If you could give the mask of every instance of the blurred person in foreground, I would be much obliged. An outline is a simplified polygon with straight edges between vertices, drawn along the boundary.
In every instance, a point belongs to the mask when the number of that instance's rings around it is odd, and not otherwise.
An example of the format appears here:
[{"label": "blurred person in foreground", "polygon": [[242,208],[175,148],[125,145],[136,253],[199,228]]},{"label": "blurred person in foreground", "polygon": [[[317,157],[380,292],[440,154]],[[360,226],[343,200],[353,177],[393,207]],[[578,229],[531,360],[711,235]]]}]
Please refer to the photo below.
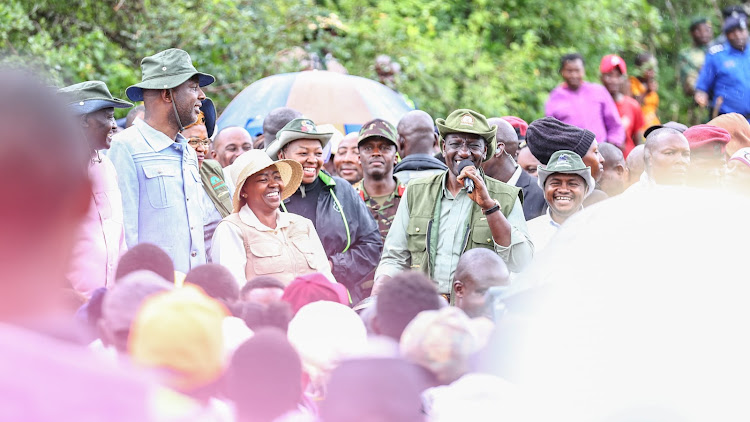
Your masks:
[{"label": "blurred person in foreground", "polygon": [[362,285],[376,265],[381,253],[382,245],[377,223],[372,219],[366,206],[350,183],[340,178],[329,175],[323,168],[323,150],[332,137],[332,132],[321,132],[311,119],[294,119],[278,132],[276,140],[266,150],[269,156],[297,161],[302,167],[302,182],[298,187],[281,205],[283,211],[300,215],[312,221],[328,258],[329,268],[336,280],[347,287],[355,304],[364,298],[365,293]]},{"label": "blurred person in foreground", "polygon": [[750,147],[740,149],[732,156],[728,162],[728,168],[726,180],[726,185],[731,189],[739,193],[746,195],[750,195]]},{"label": "blurred person in foreground", "polygon": [[240,290],[240,301],[247,302],[255,302],[263,304],[268,304],[273,302],[280,301],[285,289],[285,284],[273,276],[256,276],[249,280]]},{"label": "blurred person in foreground", "polygon": [[731,156],[741,148],[750,147],[750,124],[745,117],[737,113],[727,113],[717,117],[708,122],[709,125],[716,126],[727,130],[730,134],[730,141],[726,147],[727,154]]},{"label": "blurred person in foreground", "polygon": [[485,317],[493,317],[487,313],[486,294],[491,287],[506,286],[510,284],[510,274],[505,264],[497,255],[486,249],[473,249],[462,255],[456,270],[453,289],[455,293],[454,305],[465,312],[470,318]]},{"label": "blurred person in foreground", "polygon": [[401,202],[386,240],[381,260],[376,272],[373,294],[377,294],[380,285],[398,273],[411,268],[423,272],[436,281],[440,294],[451,295],[454,272],[461,254],[467,250],[480,247],[493,250],[505,261],[511,270],[521,271],[532,258],[534,248],[528,236],[520,198],[520,189],[485,176],[480,164],[492,157],[495,151],[497,126],[490,126],[484,116],[472,110],[458,108],[445,119],[436,119],[448,170],[440,174],[411,181]]},{"label": "blurred person in foreground", "polygon": [[[4,375],[0,380],[0,420],[49,421],[81,421],[81,408],[89,419],[114,421],[155,420],[152,399],[156,389],[136,372],[116,369],[91,358],[91,354],[81,347],[57,340],[42,333],[57,334],[52,327],[60,318],[64,296],[61,292],[78,230],[88,211],[92,194],[88,171],[91,155],[91,148],[81,141],[80,132],[65,109],[65,105],[55,92],[28,71],[0,69],[0,98],[13,100],[0,102],[0,130],[4,135],[1,142],[6,153],[0,156],[0,194],[14,201],[3,201],[0,207],[0,260],[4,268],[0,288],[0,369]],[[39,197],[55,206],[39,207]],[[22,173],[23,183],[15,182]]]},{"label": "blurred person in foreground", "polygon": [[638,182],[632,185],[627,192],[644,189],[657,185],[684,185],[687,181],[691,154],[689,142],[682,133],[675,129],[657,126],[652,130],[647,132],[644,153],[644,161],[645,169]]},{"label": "blurred person in foreground", "polygon": [[261,275],[272,275],[287,284],[298,275],[313,272],[322,272],[332,278],[327,258],[317,233],[311,221],[299,215],[281,212],[279,208],[282,201],[292,195],[301,183],[303,173],[299,163],[293,160],[271,160],[263,150],[251,150],[241,156],[235,163],[244,167],[236,181],[237,188],[233,198],[233,213],[223,220],[217,227],[212,248],[212,258],[214,262],[224,266],[232,272],[239,286],[243,286],[251,278]]},{"label": "blurred person in foreground", "polygon": [[88,81],[66,87],[58,91],[64,98],[68,111],[72,113],[82,132],[82,142],[89,148],[91,156],[88,167],[89,178],[92,186],[91,204],[85,219],[80,226],[71,264],[67,277],[74,289],[89,299],[96,288],[114,285],[118,259],[127,250],[124,228],[122,199],[115,169],[110,159],[98,151],[109,149],[116,126],[114,115],[115,108],[128,108],[133,105],[112,96],[105,83],[98,81]]},{"label": "blurred person in foreground", "polygon": [[686,130],[683,134],[686,138],[690,146],[690,165],[687,183],[692,186],[710,188],[720,188],[723,184],[727,166],[726,146],[730,141],[730,134],[725,129],[710,125],[696,125]]},{"label": "blurred person in foreground", "polygon": [[628,156],[626,160],[628,175],[627,187],[631,186],[639,181],[641,176],[645,170],[645,160],[644,162],[645,145],[642,144],[635,147]]},{"label": "blurred person in foreground", "polygon": [[394,168],[394,176],[404,185],[408,184],[411,179],[435,175],[446,170],[445,163],[434,157],[435,150],[439,148],[438,136],[435,130],[434,122],[431,116],[422,110],[413,110],[406,113],[397,124],[398,144],[398,150],[401,160]]},{"label": "blurred person in foreground", "polygon": [[621,194],[627,188],[630,177],[628,166],[622,151],[613,145],[605,143],[600,145],[599,151],[604,159],[604,165],[601,179],[599,181],[599,188],[611,197]]},{"label": "blurred person in foreground", "polygon": [[295,278],[284,290],[281,300],[289,304],[292,310],[292,315],[296,314],[302,307],[310,303],[325,300],[342,304],[348,306],[349,302],[348,294],[344,286],[338,283],[332,283],[323,275],[319,273],[310,273]]},{"label": "blurred person in foreground", "polygon": [[397,343],[399,342],[404,329],[413,318],[422,311],[438,309],[446,304],[440,297],[434,283],[422,273],[414,271],[408,271],[399,274],[385,282],[375,304],[375,314],[371,323],[373,331],[376,335],[388,337]]}]

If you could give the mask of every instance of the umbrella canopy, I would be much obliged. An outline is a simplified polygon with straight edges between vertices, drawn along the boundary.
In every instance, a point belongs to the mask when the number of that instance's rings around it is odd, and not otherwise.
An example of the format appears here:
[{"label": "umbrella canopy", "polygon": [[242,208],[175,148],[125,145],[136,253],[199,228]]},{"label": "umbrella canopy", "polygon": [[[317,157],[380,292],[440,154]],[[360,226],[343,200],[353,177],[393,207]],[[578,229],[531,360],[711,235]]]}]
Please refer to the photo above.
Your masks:
[{"label": "umbrella canopy", "polygon": [[332,124],[344,133],[356,131],[366,122],[375,118],[381,118],[396,125],[402,116],[411,109],[399,93],[375,81],[361,77],[325,71],[307,71],[274,75],[259,80],[251,84],[233,99],[220,116],[217,123],[219,129],[230,126],[238,126],[246,128],[253,136],[260,134],[264,117],[274,108],[286,106],[301,112],[317,124]]}]

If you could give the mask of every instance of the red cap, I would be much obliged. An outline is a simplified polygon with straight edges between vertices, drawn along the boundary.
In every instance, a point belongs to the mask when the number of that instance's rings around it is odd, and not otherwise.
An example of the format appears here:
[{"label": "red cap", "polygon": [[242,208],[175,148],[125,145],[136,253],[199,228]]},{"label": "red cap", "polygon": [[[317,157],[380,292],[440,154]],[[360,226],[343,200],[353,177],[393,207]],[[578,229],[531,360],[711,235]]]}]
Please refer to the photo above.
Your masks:
[{"label": "red cap", "polygon": [[320,273],[310,273],[295,278],[285,289],[281,299],[291,305],[294,315],[303,306],[310,303],[322,300],[333,301],[344,305],[349,306],[349,297],[346,288],[341,284],[331,281],[327,277]]},{"label": "red cap", "polygon": [[522,119],[518,117],[514,116],[504,116],[500,118],[505,120],[511,124],[514,128],[518,130],[519,134],[519,140],[523,140],[526,136],[526,132],[528,128],[528,123]]},{"label": "red cap", "polygon": [[611,54],[603,57],[600,64],[600,73],[610,73],[613,69],[618,68],[623,75],[627,75],[627,69],[625,61],[617,55]]},{"label": "red cap", "polygon": [[721,153],[724,154],[726,150],[726,145],[730,142],[731,137],[728,131],[720,127],[704,124],[689,127],[683,134],[688,140],[691,150],[695,150],[711,148],[720,148]]}]

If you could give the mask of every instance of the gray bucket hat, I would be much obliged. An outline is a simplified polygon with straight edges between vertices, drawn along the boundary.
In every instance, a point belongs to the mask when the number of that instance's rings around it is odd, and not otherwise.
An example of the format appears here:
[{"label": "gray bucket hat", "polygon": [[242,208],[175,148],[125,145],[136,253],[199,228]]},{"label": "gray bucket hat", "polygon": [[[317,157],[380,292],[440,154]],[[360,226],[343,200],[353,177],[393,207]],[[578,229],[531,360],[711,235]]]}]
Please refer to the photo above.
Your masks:
[{"label": "gray bucket hat", "polygon": [[199,75],[199,86],[203,87],[211,84],[216,80],[213,76],[209,74],[198,72],[194,66],[188,53],[180,49],[171,48],[160,52],[152,56],[145,57],[141,62],[142,76],[142,82],[134,85],[127,88],[126,93],[129,99],[133,101],[143,101],[143,89],[166,89],[175,88],[196,75]]},{"label": "gray bucket hat", "polygon": [[100,81],[87,81],[59,89],[58,93],[64,97],[70,111],[77,115],[82,115],[90,113],[106,108],[129,108],[134,105],[121,99],[114,98],[108,89],[105,83]]},{"label": "gray bucket hat", "polygon": [[591,169],[585,165],[580,156],[575,152],[567,150],[561,150],[555,152],[550,158],[549,162],[546,166],[538,165],[538,185],[544,190],[546,179],[551,175],[556,173],[571,174],[575,174],[581,176],[587,185],[585,197],[587,197],[595,190],[595,181],[591,173]]}]

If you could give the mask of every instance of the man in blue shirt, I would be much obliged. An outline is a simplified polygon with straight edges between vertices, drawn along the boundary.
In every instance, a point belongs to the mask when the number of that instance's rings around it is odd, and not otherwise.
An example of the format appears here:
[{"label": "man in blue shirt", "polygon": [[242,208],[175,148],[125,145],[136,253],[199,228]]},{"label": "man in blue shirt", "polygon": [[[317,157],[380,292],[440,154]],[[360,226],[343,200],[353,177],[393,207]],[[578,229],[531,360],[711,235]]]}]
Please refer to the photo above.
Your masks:
[{"label": "man in blue shirt", "polygon": [[128,88],[125,93],[133,101],[144,101],[145,115],[143,119],[136,119],[131,127],[115,135],[108,155],[117,170],[123,203],[126,241],[129,248],[144,241],[159,246],[172,258],[176,270],[186,273],[191,269],[206,262],[201,203],[202,185],[195,151],[180,133],[185,127],[196,121],[205,96],[201,88],[214,82],[214,76],[197,72],[185,50],[169,49],[142,59],[142,82]]},{"label": "man in blue shirt", "polygon": [[723,28],[727,38],[727,42],[709,48],[707,54],[704,66],[701,71],[696,84],[695,102],[702,107],[706,107],[709,103],[709,97],[713,98],[712,105],[717,110],[719,115],[733,112],[741,114],[750,120],[750,52],[746,47],[748,36],[746,20],[744,16],[732,16],[725,21]]}]

